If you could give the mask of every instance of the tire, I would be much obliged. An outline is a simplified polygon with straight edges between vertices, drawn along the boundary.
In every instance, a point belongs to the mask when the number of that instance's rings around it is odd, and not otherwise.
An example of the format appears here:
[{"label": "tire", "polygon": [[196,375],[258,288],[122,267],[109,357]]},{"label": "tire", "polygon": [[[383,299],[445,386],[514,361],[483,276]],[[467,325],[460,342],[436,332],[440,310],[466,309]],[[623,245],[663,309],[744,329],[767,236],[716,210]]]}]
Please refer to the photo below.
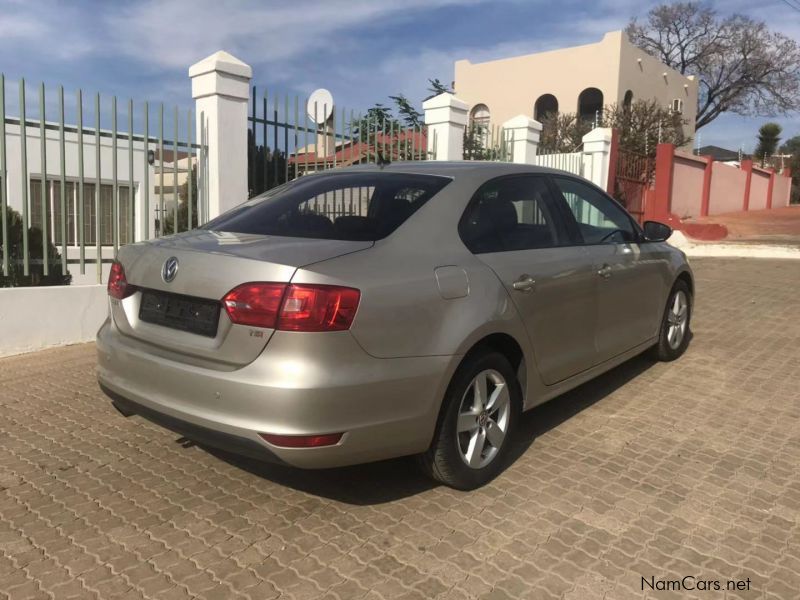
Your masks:
[{"label": "tire", "polygon": [[692,313],[692,296],[688,284],[684,281],[679,279],[672,288],[665,308],[660,327],[658,341],[651,350],[651,356],[656,360],[668,362],[677,359],[685,352],[691,336],[690,331],[690,324]]},{"label": "tire", "polygon": [[[455,373],[444,398],[440,417],[431,447],[418,458],[424,470],[437,481],[455,489],[468,490],[482,486],[498,475],[506,465],[511,445],[511,438],[521,415],[522,393],[514,371],[505,355],[490,351],[467,359]],[[476,390],[484,390],[487,401],[477,403]]]}]

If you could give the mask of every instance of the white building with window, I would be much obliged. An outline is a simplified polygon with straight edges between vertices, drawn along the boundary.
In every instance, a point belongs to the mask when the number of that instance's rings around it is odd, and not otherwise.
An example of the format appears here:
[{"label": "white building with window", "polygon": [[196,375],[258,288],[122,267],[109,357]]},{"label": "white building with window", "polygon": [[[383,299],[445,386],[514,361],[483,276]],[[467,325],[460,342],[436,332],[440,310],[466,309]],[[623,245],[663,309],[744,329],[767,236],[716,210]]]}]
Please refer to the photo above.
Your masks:
[{"label": "white building with window", "polygon": [[[114,237],[116,229],[117,246],[154,236],[165,216],[175,209],[175,189],[184,185],[194,160],[179,152],[175,157],[165,149],[163,162],[159,160],[158,149],[149,157],[142,141],[134,141],[130,153],[127,137],[123,134],[117,138],[116,165],[110,132],[102,132],[98,157],[95,135],[84,133],[82,162],[79,150],[78,133],[65,131],[64,162],[64,197],[62,202],[60,134],[57,128],[47,130],[43,168],[40,128],[29,125],[25,136],[26,164],[22,160],[22,142],[19,125],[6,123],[6,181],[0,180],[5,189],[8,206],[22,215],[26,205],[30,228],[47,228],[49,239],[61,253],[64,229],[66,234],[67,258],[73,284],[97,283],[95,260],[100,248],[104,275],[114,255]],[[81,241],[85,263],[85,274],[81,274]],[[114,174],[116,168],[116,199]]]},{"label": "white building with window", "polygon": [[455,95],[470,105],[470,119],[500,124],[517,115],[526,114],[540,121],[548,112],[577,113],[581,118],[591,121],[600,116],[604,106],[612,104],[629,104],[636,99],[655,100],[661,105],[680,112],[686,121],[685,130],[687,136],[693,136],[698,96],[698,81],[693,77],[686,77],[632,44],[623,31],[608,32],[598,43],[479,63],[459,59],[455,64]]}]

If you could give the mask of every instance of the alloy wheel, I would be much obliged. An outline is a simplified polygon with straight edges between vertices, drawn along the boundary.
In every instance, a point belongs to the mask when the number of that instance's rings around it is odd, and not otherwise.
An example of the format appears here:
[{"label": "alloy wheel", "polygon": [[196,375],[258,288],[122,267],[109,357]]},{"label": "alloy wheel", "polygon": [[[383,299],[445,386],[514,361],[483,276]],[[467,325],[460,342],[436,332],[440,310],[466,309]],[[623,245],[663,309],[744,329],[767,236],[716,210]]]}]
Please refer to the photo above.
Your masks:
[{"label": "alloy wheel", "polygon": [[684,338],[687,328],[689,312],[687,296],[683,290],[678,290],[675,294],[672,305],[668,311],[667,316],[667,341],[669,345],[673,350],[678,348],[681,344]]},{"label": "alloy wheel", "polygon": [[459,451],[461,458],[470,468],[479,469],[489,464],[496,456],[505,439],[508,430],[511,411],[511,400],[507,382],[500,373],[493,369],[487,369],[476,375],[463,395],[458,416],[457,428]]}]

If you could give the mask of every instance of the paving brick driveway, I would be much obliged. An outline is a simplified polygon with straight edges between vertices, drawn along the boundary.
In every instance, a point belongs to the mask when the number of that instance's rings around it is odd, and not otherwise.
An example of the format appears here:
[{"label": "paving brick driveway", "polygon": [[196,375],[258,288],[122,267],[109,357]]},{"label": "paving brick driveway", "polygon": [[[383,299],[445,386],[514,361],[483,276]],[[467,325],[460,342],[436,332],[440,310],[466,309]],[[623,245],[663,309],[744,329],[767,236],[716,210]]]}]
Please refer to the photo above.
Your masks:
[{"label": "paving brick driveway", "polygon": [[[695,337],[686,356],[673,364],[653,364],[637,358],[599,379],[526,415],[515,465],[489,486],[468,494],[430,485],[407,459],[313,474],[228,460],[178,441],[177,436],[134,417],[126,420],[116,414],[94,384],[94,346],[85,344],[0,361],[0,597],[21,598],[386,598],[568,598],[576,600],[642,598],[799,598],[800,584],[800,261],[694,260],[698,283]],[[642,576],[668,581],[694,575],[698,580],[741,580],[750,591],[642,591]]]}]

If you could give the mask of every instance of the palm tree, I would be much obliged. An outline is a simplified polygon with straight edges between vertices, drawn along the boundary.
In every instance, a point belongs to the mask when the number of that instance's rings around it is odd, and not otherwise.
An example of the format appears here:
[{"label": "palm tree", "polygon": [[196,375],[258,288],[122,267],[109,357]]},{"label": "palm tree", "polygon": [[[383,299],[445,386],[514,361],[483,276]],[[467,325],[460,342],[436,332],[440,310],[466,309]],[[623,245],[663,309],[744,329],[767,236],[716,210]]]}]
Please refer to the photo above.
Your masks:
[{"label": "palm tree", "polygon": [[776,153],[780,140],[780,135],[782,131],[782,127],[778,124],[773,122],[769,122],[760,127],[758,135],[758,142],[753,156],[759,161],[761,166],[763,167],[767,158]]}]

